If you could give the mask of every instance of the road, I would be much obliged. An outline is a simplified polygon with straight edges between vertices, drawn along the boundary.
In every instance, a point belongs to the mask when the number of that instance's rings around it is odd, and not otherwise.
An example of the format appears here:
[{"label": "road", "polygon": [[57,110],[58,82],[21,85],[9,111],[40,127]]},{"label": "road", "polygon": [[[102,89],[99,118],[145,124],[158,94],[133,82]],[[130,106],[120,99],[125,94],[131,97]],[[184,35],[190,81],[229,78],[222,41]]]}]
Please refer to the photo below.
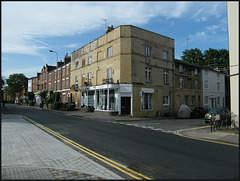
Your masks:
[{"label": "road", "polygon": [[[239,179],[239,148],[215,143],[205,142],[182,137],[169,133],[138,128],[114,123],[104,120],[83,119],[29,107],[25,107],[14,105],[5,107],[5,113],[12,114],[21,114],[70,139],[112,160],[147,176],[154,179]],[[117,172],[115,169],[108,166],[112,171]]]}]

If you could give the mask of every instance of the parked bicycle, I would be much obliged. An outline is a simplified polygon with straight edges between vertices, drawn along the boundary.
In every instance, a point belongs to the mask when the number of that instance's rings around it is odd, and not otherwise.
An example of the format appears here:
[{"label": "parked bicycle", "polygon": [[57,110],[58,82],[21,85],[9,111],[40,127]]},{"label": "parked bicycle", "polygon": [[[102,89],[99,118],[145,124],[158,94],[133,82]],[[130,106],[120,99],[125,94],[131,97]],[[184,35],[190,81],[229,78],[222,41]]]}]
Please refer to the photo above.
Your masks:
[{"label": "parked bicycle", "polygon": [[222,129],[222,120],[220,119],[218,120],[214,120],[212,128],[213,128],[213,131],[220,130]]}]

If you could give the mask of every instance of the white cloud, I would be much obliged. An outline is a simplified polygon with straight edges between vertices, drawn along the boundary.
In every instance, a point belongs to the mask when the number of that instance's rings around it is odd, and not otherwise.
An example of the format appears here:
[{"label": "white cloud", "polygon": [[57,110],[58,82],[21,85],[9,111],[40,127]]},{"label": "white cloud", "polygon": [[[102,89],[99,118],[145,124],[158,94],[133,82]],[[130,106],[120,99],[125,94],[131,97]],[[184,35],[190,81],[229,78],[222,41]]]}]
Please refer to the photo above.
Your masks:
[{"label": "white cloud", "polygon": [[192,13],[191,19],[192,19],[198,22],[206,21],[211,18],[214,17],[218,18],[221,17],[222,13],[226,8],[226,3],[220,2],[198,2],[196,1],[191,3],[191,10],[190,10]]},{"label": "white cloud", "polygon": [[68,48],[76,48],[82,46],[78,43],[71,43],[73,44],[69,44],[64,47]]},{"label": "white cloud", "polygon": [[5,53],[13,53],[37,55],[40,49],[48,49],[50,45],[46,42],[42,42],[40,39],[44,37],[65,36],[79,34],[94,29],[103,28],[101,18],[108,18],[108,25],[113,24],[116,26],[123,24],[128,24],[141,25],[147,23],[149,19],[160,15],[169,18],[176,18],[186,11],[186,3],[156,2],[144,3],[146,2],[18,2],[2,2],[2,51]]},{"label": "white cloud", "polygon": [[[43,1],[29,2],[25,1],[21,2],[13,1],[15,2],[2,2],[2,53],[14,53],[36,55],[40,55],[39,50],[44,49],[48,49],[51,47],[48,42],[42,41],[42,38],[73,35],[80,34],[95,29],[104,29],[102,18],[108,19],[108,25],[113,24],[115,28],[117,25],[132,24],[137,26],[147,24],[151,18],[164,18],[173,20],[179,18],[191,18],[196,21],[207,21],[211,16],[220,17],[221,9],[225,8],[224,3],[214,2],[182,2],[154,1],[146,2],[142,1],[138,2],[121,1],[113,2],[82,2],[78,1],[74,2],[51,2]],[[74,48],[78,44],[69,44],[68,48]],[[174,26],[174,21],[170,21],[170,26]]]},{"label": "white cloud", "polygon": [[2,75],[6,77],[6,78],[10,77],[8,76],[16,73],[23,73],[26,77],[31,78],[29,77],[33,77],[33,75],[36,76],[36,73],[39,72],[40,72],[39,67],[30,67],[26,68],[16,68],[8,69],[7,71],[5,70],[2,71]]}]

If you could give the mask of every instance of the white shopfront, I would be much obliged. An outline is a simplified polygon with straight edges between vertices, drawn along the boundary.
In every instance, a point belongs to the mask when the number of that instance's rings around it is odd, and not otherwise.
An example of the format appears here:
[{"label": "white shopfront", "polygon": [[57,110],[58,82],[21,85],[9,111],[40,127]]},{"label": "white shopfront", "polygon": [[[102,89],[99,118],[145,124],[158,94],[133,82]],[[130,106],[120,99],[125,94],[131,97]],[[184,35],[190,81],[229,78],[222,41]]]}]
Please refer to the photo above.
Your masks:
[{"label": "white shopfront", "polygon": [[132,114],[132,84],[102,84],[104,85],[93,86],[89,86],[78,88],[81,92],[81,96],[80,103],[81,107],[94,107],[96,111],[115,112],[120,115],[124,109],[126,109],[125,103],[122,100],[126,98],[130,100],[130,106],[128,103],[127,108],[128,110],[129,108],[129,114],[133,115]]}]

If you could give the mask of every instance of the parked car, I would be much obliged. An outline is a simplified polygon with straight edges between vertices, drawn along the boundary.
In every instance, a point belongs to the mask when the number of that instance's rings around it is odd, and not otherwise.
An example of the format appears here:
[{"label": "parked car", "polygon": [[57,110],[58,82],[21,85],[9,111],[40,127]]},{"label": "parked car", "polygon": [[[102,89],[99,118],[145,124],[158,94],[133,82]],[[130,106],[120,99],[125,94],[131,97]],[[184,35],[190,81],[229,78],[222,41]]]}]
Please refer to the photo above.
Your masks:
[{"label": "parked car", "polygon": [[220,119],[220,115],[222,110],[221,108],[210,108],[209,110],[205,115],[205,123],[207,124],[211,122],[211,118],[212,114],[214,115],[214,119],[215,119],[219,116]]},{"label": "parked car", "polygon": [[192,112],[191,111],[190,118],[204,118],[205,115],[209,110],[211,108],[207,107],[196,107]]}]

